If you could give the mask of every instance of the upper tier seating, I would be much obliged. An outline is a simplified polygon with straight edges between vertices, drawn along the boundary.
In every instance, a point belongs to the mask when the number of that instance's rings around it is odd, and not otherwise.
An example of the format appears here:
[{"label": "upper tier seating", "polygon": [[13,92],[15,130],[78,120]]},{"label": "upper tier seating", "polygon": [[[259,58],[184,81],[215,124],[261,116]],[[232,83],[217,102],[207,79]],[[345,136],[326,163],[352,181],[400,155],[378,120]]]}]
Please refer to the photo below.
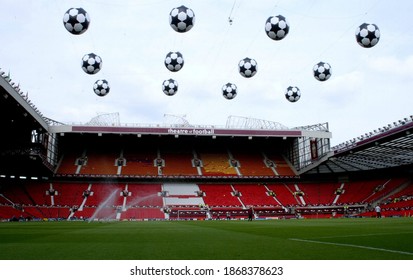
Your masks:
[{"label": "upper tier seating", "polygon": [[[276,176],[296,176],[294,170],[279,152],[274,150],[269,151],[268,143],[264,146],[252,147],[250,142],[237,146],[225,142],[214,144],[203,145],[204,138],[198,143],[180,142],[174,140],[169,141],[162,141],[156,138],[139,137],[133,140],[130,139],[123,141],[98,137],[94,140],[90,139],[84,143],[68,143],[60,160],[56,173],[63,176],[79,175],[79,177],[97,176],[108,177],[122,176],[127,177],[182,176]],[[195,164],[193,159],[199,159],[201,165]],[[69,142],[70,138],[64,139]],[[269,165],[269,162],[275,166]]]},{"label": "upper tier seating", "polygon": [[275,164],[276,165],[275,168],[278,175],[291,176],[297,175],[295,173],[289,164],[284,158],[281,154],[274,152],[270,151],[272,152],[265,152],[265,154],[269,160],[273,161]]},{"label": "upper tier seating", "polygon": [[86,164],[81,167],[80,174],[87,174],[108,175],[113,175],[117,174],[116,158],[119,158],[120,152],[119,150],[114,150],[109,147],[102,148],[96,147],[98,148],[90,148],[86,151],[85,155],[87,156],[87,160]]},{"label": "upper tier seating", "polygon": [[202,171],[204,176],[223,175],[237,175],[236,169],[230,165],[229,160],[230,160],[227,151],[221,150],[223,151],[205,151],[207,150],[198,152],[199,157],[202,161],[203,165]]},{"label": "upper tier seating", "polygon": [[82,156],[83,150],[83,148],[79,147],[75,147],[71,149],[67,149],[63,155],[59,165],[58,168],[57,173],[60,174],[76,174],[78,167],[76,164],[77,159]]},{"label": "upper tier seating", "polygon": [[165,165],[162,169],[162,175],[198,175],[197,169],[192,166],[192,162],[193,156],[190,150],[161,150],[160,154],[161,158],[165,161]]},{"label": "upper tier seating", "polygon": [[258,152],[259,151],[237,150],[231,149],[232,154],[235,160],[238,160],[240,164],[240,173],[245,176],[274,176],[275,174],[271,169],[265,165],[263,155]]},{"label": "upper tier seating", "polygon": [[122,166],[122,170],[121,174],[124,175],[144,175],[142,176],[148,175],[153,176],[158,175],[158,168],[154,165],[154,161],[157,157],[157,153],[155,148],[150,147],[146,149],[142,148],[138,146],[134,147],[127,146],[124,150],[123,156],[126,161],[126,165]]}]

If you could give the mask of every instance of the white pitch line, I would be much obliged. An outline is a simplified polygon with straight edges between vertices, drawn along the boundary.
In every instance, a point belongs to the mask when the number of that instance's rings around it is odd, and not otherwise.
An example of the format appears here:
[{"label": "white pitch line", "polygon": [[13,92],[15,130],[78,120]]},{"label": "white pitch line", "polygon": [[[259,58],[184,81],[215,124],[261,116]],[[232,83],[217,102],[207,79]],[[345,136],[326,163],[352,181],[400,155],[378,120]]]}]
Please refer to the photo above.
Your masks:
[{"label": "white pitch line", "polygon": [[379,233],[367,234],[349,235],[333,236],[329,236],[317,237],[317,239],[322,239],[337,238],[341,238],[356,237],[360,237],[375,236],[392,235],[396,235],[396,234],[400,235],[405,234],[409,234],[413,233],[413,232],[400,232],[396,233]]},{"label": "white pitch line", "polygon": [[364,249],[379,251],[387,252],[392,253],[408,255],[413,255],[413,253],[409,252],[393,250],[383,249],[384,248],[379,248],[364,246],[350,244],[340,243],[327,242],[311,240],[300,239],[290,238],[289,240],[301,242],[314,243],[321,244],[338,246],[349,247]]}]

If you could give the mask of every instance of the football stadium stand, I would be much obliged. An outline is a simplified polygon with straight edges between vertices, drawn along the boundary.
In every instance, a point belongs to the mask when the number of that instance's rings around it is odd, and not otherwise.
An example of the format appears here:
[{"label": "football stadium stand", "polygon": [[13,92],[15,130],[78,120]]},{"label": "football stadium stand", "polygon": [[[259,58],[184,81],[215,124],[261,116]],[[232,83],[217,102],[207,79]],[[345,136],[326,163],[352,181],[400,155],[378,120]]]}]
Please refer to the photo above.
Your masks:
[{"label": "football stadium stand", "polygon": [[19,88],[15,86],[8,74],[0,76],[0,123],[5,132],[0,149],[0,220],[74,220],[78,219],[103,220],[200,219],[246,219],[249,208],[253,208],[256,218],[266,219],[283,218],[313,218],[368,217],[375,215],[374,206],[381,205],[383,216],[409,216],[413,214],[413,152],[412,116],[382,127],[334,147],[330,146],[331,133],[327,123],[291,128],[275,122],[233,116],[229,117],[225,126],[209,125],[193,125],[186,121],[161,125],[146,124],[128,125],[97,118],[88,123],[79,125],[64,124],[45,117]]}]

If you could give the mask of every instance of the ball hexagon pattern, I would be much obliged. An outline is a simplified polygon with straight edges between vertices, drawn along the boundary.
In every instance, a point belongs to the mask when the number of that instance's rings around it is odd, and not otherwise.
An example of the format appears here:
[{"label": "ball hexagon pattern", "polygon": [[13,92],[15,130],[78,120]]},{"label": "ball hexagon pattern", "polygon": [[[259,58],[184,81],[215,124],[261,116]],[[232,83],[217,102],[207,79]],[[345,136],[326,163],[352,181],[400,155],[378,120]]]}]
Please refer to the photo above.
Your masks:
[{"label": "ball hexagon pattern", "polygon": [[320,62],[315,65],[314,64],[313,71],[314,77],[319,81],[324,81],[328,80],[331,76],[332,74],[332,70],[330,64],[324,62]]},{"label": "ball hexagon pattern", "polygon": [[83,33],[88,29],[90,22],[90,18],[88,13],[82,8],[71,8],[64,14],[63,19],[63,23],[66,29],[71,33],[75,35],[79,35]]},{"label": "ball hexagon pattern", "polygon": [[239,71],[240,74],[244,77],[248,78],[252,77],[256,74],[257,70],[257,62],[253,59],[247,57],[241,60],[238,65]]},{"label": "ball hexagon pattern", "polygon": [[286,91],[285,96],[287,100],[291,102],[295,102],[299,100],[301,96],[301,93],[298,87],[294,86],[289,86]]},{"label": "ball hexagon pattern", "polygon": [[363,23],[357,28],[355,33],[356,39],[359,45],[365,48],[370,48],[374,46],[379,42],[380,38],[380,31],[377,25],[375,24]]},{"label": "ball hexagon pattern", "polygon": [[102,65],[102,61],[101,57],[93,53],[90,53],[83,56],[81,64],[83,70],[88,74],[94,74],[98,73],[101,69]]},{"label": "ball hexagon pattern", "polygon": [[290,27],[288,22],[284,16],[280,15],[276,16],[272,16],[267,19],[265,26],[265,31],[268,37],[274,40],[280,40],[286,37],[286,36],[289,32]]},{"label": "ball hexagon pattern", "polygon": [[187,7],[182,5],[183,6],[177,7],[172,9],[169,16],[169,22],[171,27],[176,31],[180,33],[183,33],[189,31],[194,26],[195,20],[195,15],[192,9],[188,8]]},{"label": "ball hexagon pattern", "polygon": [[182,68],[184,64],[184,60],[182,54],[179,52],[170,52],[166,55],[164,62],[167,69],[173,72],[177,72],[178,71]]},{"label": "ball hexagon pattern", "polygon": [[167,79],[169,80],[165,80],[162,85],[162,89],[165,94],[169,96],[172,96],[176,94],[178,90],[178,84],[176,80],[172,79]]},{"label": "ball hexagon pattern", "polygon": [[110,90],[110,87],[108,81],[104,79],[99,79],[101,80],[97,80],[94,84],[93,89],[96,95],[103,97],[104,96],[108,94]]},{"label": "ball hexagon pattern", "polygon": [[222,91],[223,95],[225,98],[230,100],[236,97],[237,93],[237,86],[235,84],[231,83],[227,83],[222,87]]}]

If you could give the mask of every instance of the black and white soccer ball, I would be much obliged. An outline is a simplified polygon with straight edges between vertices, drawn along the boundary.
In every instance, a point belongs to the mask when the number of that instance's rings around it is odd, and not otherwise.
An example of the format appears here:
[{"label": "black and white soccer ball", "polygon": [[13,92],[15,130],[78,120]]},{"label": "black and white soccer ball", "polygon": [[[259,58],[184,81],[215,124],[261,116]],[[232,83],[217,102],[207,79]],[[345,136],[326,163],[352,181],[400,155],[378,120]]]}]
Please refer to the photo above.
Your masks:
[{"label": "black and white soccer ball", "polygon": [[247,57],[241,60],[238,65],[239,71],[240,74],[244,77],[248,78],[252,77],[256,74],[257,70],[257,62],[253,59]]},{"label": "black and white soccer ball", "polygon": [[63,23],[66,29],[71,33],[75,35],[79,35],[83,33],[88,29],[90,22],[90,18],[88,13],[82,8],[69,8],[71,9],[67,10],[63,17]]},{"label": "black and white soccer ball", "polygon": [[325,62],[320,62],[313,66],[313,73],[315,78],[320,81],[324,81],[328,80],[331,77],[332,73],[331,65]]},{"label": "black and white soccer ball", "polygon": [[182,54],[179,52],[170,52],[166,55],[164,63],[167,68],[167,69],[173,72],[177,72],[178,71],[182,68],[184,64],[184,60]]},{"label": "black and white soccer ball", "polygon": [[99,79],[101,80],[97,80],[94,84],[93,89],[96,95],[104,97],[102,96],[104,96],[108,94],[110,90],[110,87],[108,81],[104,79]]},{"label": "black and white soccer ball", "polygon": [[94,74],[98,73],[101,69],[102,65],[102,61],[101,57],[93,53],[90,53],[83,56],[81,65],[83,70],[88,74]]},{"label": "black and white soccer ball", "polygon": [[272,16],[267,19],[265,26],[265,31],[268,37],[274,40],[280,40],[286,37],[286,36],[289,32],[290,26],[287,20],[284,16],[280,15],[276,16]]},{"label": "black and white soccer ball", "polygon": [[182,5],[183,6],[177,7],[172,9],[169,16],[169,22],[171,27],[176,31],[180,33],[183,33],[189,31],[193,26],[195,22],[195,15],[192,9],[188,8],[187,7]]},{"label": "black and white soccer ball", "polygon": [[375,24],[363,23],[357,28],[355,33],[356,39],[359,45],[365,48],[370,48],[374,46],[379,42],[380,38],[380,31],[377,25]]},{"label": "black and white soccer ball", "polygon": [[231,83],[226,83],[222,88],[222,92],[224,97],[229,100],[235,98],[237,94],[237,86],[235,84]]},{"label": "black and white soccer ball", "polygon": [[299,88],[295,86],[289,86],[286,91],[285,96],[287,100],[291,102],[295,102],[299,100],[301,96],[301,93]]},{"label": "black and white soccer ball", "polygon": [[176,80],[172,79],[167,79],[169,80],[165,80],[162,85],[162,89],[165,94],[169,96],[172,96],[176,94],[178,90],[178,84]]}]

